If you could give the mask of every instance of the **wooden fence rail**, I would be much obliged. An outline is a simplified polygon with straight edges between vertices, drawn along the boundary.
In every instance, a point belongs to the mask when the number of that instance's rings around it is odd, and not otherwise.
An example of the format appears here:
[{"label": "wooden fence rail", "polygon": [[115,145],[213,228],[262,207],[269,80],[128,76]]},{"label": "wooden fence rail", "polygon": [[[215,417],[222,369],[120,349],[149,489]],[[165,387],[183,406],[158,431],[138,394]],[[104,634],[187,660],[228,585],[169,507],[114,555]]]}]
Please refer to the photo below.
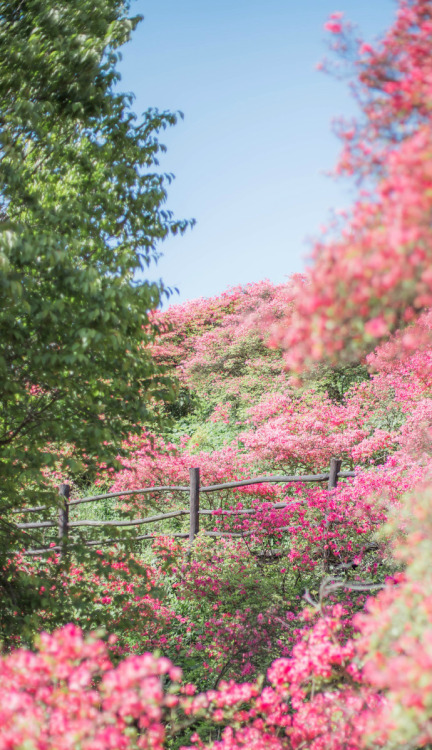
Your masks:
[{"label": "wooden fence rail", "polygon": [[[64,554],[69,546],[69,531],[79,527],[132,527],[186,515],[190,517],[188,533],[172,533],[167,536],[188,538],[191,546],[199,530],[199,515],[214,515],[214,510],[200,509],[200,494],[264,483],[319,482],[328,482],[328,490],[335,489],[339,478],[355,477],[355,472],[351,471],[340,472],[341,460],[333,458],[330,463],[329,472],[324,474],[306,475],[293,475],[261,476],[238,481],[200,487],[200,468],[189,468],[190,479],[189,486],[160,486],[106,493],[85,498],[69,500],[70,488],[69,484],[61,484],[59,490],[61,500],[57,522],[49,521],[15,523],[17,529],[41,529],[58,527],[58,543],[50,547],[25,550],[26,555],[38,555],[50,552],[58,552]],[[97,521],[91,520],[69,521],[69,510],[71,506],[110,498],[157,492],[174,491],[187,492],[189,496],[189,508],[132,520]],[[252,532],[229,532],[205,531],[203,535],[211,537],[248,537]],[[255,509],[219,510],[217,515],[231,516],[256,513]],[[268,509],[281,509],[302,505],[302,500],[273,503]],[[92,546],[123,541],[119,538],[100,539],[83,542],[88,546]],[[22,509],[14,513],[31,513],[47,510],[50,506],[36,506]],[[166,534],[156,533],[135,536],[131,541],[136,541],[154,538]],[[281,531],[294,528],[289,526],[280,528]],[[326,527],[329,525],[326,519]]]}]

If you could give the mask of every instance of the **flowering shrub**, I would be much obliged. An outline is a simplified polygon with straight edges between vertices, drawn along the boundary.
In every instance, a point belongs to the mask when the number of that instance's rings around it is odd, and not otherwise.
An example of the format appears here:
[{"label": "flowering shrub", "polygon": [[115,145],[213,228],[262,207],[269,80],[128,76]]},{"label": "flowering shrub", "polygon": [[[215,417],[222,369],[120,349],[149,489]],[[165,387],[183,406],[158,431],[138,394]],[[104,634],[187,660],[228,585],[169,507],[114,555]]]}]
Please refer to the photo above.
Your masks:
[{"label": "flowering shrub", "polygon": [[73,625],[68,625],[51,635],[44,633],[40,634],[38,652],[18,650],[0,660],[0,749],[7,750],[30,747],[36,750],[68,750],[72,747],[79,747],[85,750],[131,749],[160,750],[165,746],[165,724],[178,700],[172,690],[164,691],[164,681],[168,677],[174,687],[182,673],[166,659],[158,659],[149,654],[127,658],[116,668],[112,667],[106,645],[93,637],[85,639],[81,631]]},{"label": "flowering shrub", "polygon": [[405,502],[402,515],[395,516],[385,530],[394,537],[396,559],[407,566],[405,571],[398,574],[376,598],[369,601],[367,613],[358,616],[356,621],[362,635],[357,647],[365,663],[364,674],[370,685],[377,691],[385,691],[386,701],[380,712],[372,717],[371,730],[376,736],[382,736],[383,726],[387,731],[387,740],[390,746],[423,747],[432,741],[431,721],[432,717],[431,688],[432,682],[432,589],[430,573],[432,521],[431,491],[429,487],[413,496],[409,496]]},{"label": "flowering shrub", "polygon": [[[193,684],[179,685],[181,671],[166,658],[156,658],[149,654],[127,658],[114,668],[111,663],[106,645],[94,636],[86,639],[78,628],[70,624],[50,635],[41,633],[37,652],[18,650],[0,660],[1,683],[0,748],[14,750],[28,745],[39,750],[57,750],[78,746],[88,750],[115,748],[139,748],[157,750],[171,745],[170,739],[179,729],[204,717],[214,726],[233,724],[224,730],[221,741],[204,745],[196,733],[191,736],[191,747],[235,748],[241,746],[282,748],[299,747],[302,742],[327,739],[335,727],[343,739],[357,740],[362,727],[359,721],[354,722],[354,713],[367,704],[367,699],[353,695],[342,721],[333,713],[345,696],[337,686],[344,669],[351,670],[354,682],[359,679],[351,663],[353,652],[352,645],[340,646],[332,642],[332,635],[340,626],[340,616],[336,614],[317,624],[307,636],[307,640],[296,648],[292,658],[277,660],[269,671],[270,687],[263,687],[258,683],[223,682],[218,689],[197,695]],[[306,688],[315,678],[326,681],[327,691],[316,696],[307,704],[302,701]],[[334,687],[329,691],[333,673]]]},{"label": "flowering shrub", "polygon": [[[128,657],[114,669],[106,647],[98,641],[86,642],[80,630],[71,624],[50,636],[41,636],[39,653],[18,650],[0,660],[0,689],[5,693],[0,714],[1,740],[5,749],[21,748],[26,741],[36,748],[61,748],[80,743],[83,748],[135,747],[152,748],[179,747],[171,733],[180,738],[188,748],[212,748],[230,750],[247,747],[289,750],[306,746],[314,749],[348,747],[354,750],[370,747],[369,737],[378,735],[378,743],[403,743],[415,748],[429,741],[428,633],[431,595],[428,587],[430,556],[430,494],[406,507],[402,529],[398,515],[388,530],[398,563],[408,565],[406,573],[393,576],[382,593],[368,604],[369,613],[354,620],[361,637],[353,640],[351,617],[362,602],[346,593],[374,573],[373,567],[362,562],[361,547],[351,559],[355,566],[353,578],[338,569],[328,578],[329,605],[320,604],[322,615],[308,626],[301,622],[301,599],[287,612],[267,611],[262,605],[263,584],[254,592],[261,597],[261,610],[247,611],[244,602],[250,595],[249,587],[259,582],[250,559],[237,555],[238,580],[235,571],[235,543],[219,547],[218,558],[200,541],[193,559],[176,570],[180,547],[160,543],[160,558],[165,558],[166,569],[177,582],[179,601],[216,606],[213,617],[204,611],[206,632],[198,632],[195,642],[185,645],[197,607],[184,618],[182,639],[178,640],[178,657],[183,661],[187,648],[205,663],[208,653],[218,687],[199,693],[187,682],[179,691],[164,690],[160,677],[167,674],[172,684],[178,682],[181,673],[166,658],[159,660],[148,655]],[[248,658],[252,665],[262,644],[266,653],[266,639],[272,639],[279,650],[286,649],[286,656],[275,660],[268,672],[268,684],[224,682],[221,664],[232,657],[237,675]],[[387,503],[397,507],[400,493],[419,477],[402,473],[395,457],[393,469],[375,472],[375,491],[381,495],[386,487]],[[330,512],[333,523],[345,502],[350,509],[347,514],[355,528],[354,500],[360,498],[361,478],[342,489],[339,506]],[[227,619],[222,611],[225,604],[236,602],[244,604]],[[357,533],[364,530],[365,509],[359,506]],[[125,651],[110,639],[110,652],[118,655]],[[179,621],[178,613],[168,613],[168,627]],[[156,629],[154,641],[165,647],[161,629]],[[112,587],[99,600],[111,605]],[[143,635],[150,626],[144,614],[140,628]],[[380,512],[368,495],[371,516]],[[338,591],[344,592],[343,606],[335,603]],[[169,646],[176,646],[174,629]],[[279,641],[274,627],[281,624]],[[131,600],[137,600],[130,585]],[[136,610],[126,610],[133,618]],[[203,623],[194,622],[198,631]]]},{"label": "flowering shrub", "polygon": [[[286,320],[274,327],[273,343],[285,347],[288,366],[297,369],[326,355],[338,360],[351,358],[388,337],[389,332],[409,325],[432,303],[431,290],[431,164],[432,134],[430,113],[432,57],[431,53],[432,11],[430,0],[401,0],[395,21],[382,40],[373,47],[351,37],[342,17],[331,21],[327,27],[332,36],[334,49],[344,55],[354,52],[355,91],[362,108],[362,120],[340,128],[343,145],[338,172],[367,180],[349,215],[336,230],[336,239],[317,243],[306,283],[298,284],[294,314],[288,309]],[[419,332],[409,327],[399,338],[400,346],[412,352]]]},{"label": "flowering shrub", "polygon": [[[99,641],[83,639],[82,632],[70,625],[50,636],[42,634],[38,653],[18,651],[2,660],[1,673],[12,695],[18,690],[26,713],[19,715],[7,709],[1,714],[2,728],[9,730],[9,748],[19,747],[24,738],[33,740],[43,738],[47,747],[62,747],[59,728],[66,732],[64,742],[81,740],[83,747],[120,747],[160,748],[173,746],[172,737],[183,727],[203,725],[205,734],[223,731],[220,740],[202,740],[196,731],[191,733],[188,748],[214,748],[220,750],[235,750],[239,747],[286,749],[308,746],[316,750],[323,747],[363,748],[374,717],[388,710],[388,702],[373,689],[357,665],[357,642],[349,639],[349,623],[341,606],[331,608],[310,627],[303,627],[291,657],[276,660],[268,671],[268,687],[258,681],[254,683],[221,682],[218,689],[198,693],[192,684],[178,684],[182,673],[168,659],[156,659],[149,654],[125,659],[118,667],[113,668],[105,645]],[[30,666],[35,670],[33,680],[23,679],[23,670]]]}]

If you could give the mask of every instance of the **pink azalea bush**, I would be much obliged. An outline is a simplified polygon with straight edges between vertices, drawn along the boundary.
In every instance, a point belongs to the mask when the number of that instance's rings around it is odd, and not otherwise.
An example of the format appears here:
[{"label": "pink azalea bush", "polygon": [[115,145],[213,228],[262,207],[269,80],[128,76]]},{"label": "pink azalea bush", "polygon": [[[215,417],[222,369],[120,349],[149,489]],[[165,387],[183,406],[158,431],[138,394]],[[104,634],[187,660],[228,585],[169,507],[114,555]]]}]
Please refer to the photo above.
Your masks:
[{"label": "pink azalea bush", "polygon": [[51,635],[42,632],[39,638],[39,649],[35,652],[19,649],[0,660],[0,749],[7,750],[30,747],[36,750],[68,750],[72,747],[94,750],[141,748],[148,750],[158,750],[164,747],[165,732],[164,723],[178,699],[173,693],[164,690],[163,681],[167,676],[175,686],[182,674],[167,659],[158,659],[150,654],[127,658],[116,668],[112,667],[106,645],[94,637],[84,638],[82,631],[71,624]]},{"label": "pink azalea bush", "polygon": [[269,686],[259,683],[222,682],[218,689],[197,694],[194,685],[180,683],[181,671],[166,658],[156,658],[150,654],[127,658],[116,667],[112,665],[106,645],[94,637],[84,638],[82,631],[70,624],[50,635],[40,634],[37,652],[18,649],[0,660],[1,685],[0,748],[12,750],[27,746],[42,750],[67,748],[78,746],[90,750],[107,750],[111,748],[145,748],[155,750],[170,747],[176,732],[205,718],[207,726],[223,729],[220,740],[204,742],[196,731],[191,733],[188,748],[214,748],[218,750],[235,750],[240,747],[285,749],[302,747],[306,743],[313,748],[346,746],[359,749],[371,713],[384,702],[362,683],[362,677],[354,662],[355,642],[339,640],[339,632],[344,626],[342,608],[335,608],[308,630],[303,630],[303,639],[294,648],[292,657],[275,661],[268,673]]},{"label": "pink azalea bush", "polygon": [[[298,288],[294,314],[288,309],[286,321],[274,326],[273,343],[285,347],[288,366],[296,369],[327,356],[347,359],[385,339],[391,331],[410,325],[431,303],[431,229],[430,224],[432,131],[430,114],[432,61],[431,50],[432,27],[430,2],[426,0],[401,0],[394,23],[380,42],[373,47],[351,38],[343,18],[329,25],[334,48],[344,54],[356,46],[354,68],[356,96],[362,107],[362,120],[341,128],[343,149],[338,169],[340,173],[365,178],[363,191],[334,239],[317,243],[306,282]],[[413,334],[409,326],[399,340],[402,349],[413,350]]]},{"label": "pink azalea bush", "polygon": [[372,717],[371,725],[376,736],[380,736],[383,727],[387,728],[389,745],[413,747],[422,747],[432,742],[432,708],[431,697],[432,675],[432,589],[430,576],[431,535],[432,531],[431,491],[428,485],[413,496],[408,496],[404,504],[402,513],[395,514],[383,533],[391,534],[395,548],[394,554],[404,567],[404,571],[398,574],[377,597],[368,602],[367,613],[357,616],[356,623],[361,632],[357,647],[364,662],[364,676],[375,691],[385,692],[386,700],[378,713]]},{"label": "pink azalea bush", "polygon": [[[169,739],[181,723],[204,715],[216,725],[229,721],[234,726],[225,728],[220,742],[210,744],[216,748],[234,748],[241,746],[284,748],[297,747],[304,741],[331,732],[335,722],[328,713],[339,705],[340,693],[311,701],[317,705],[308,711],[309,727],[305,727],[304,687],[314,678],[330,681],[333,667],[343,668],[352,658],[352,646],[336,646],[329,637],[339,621],[337,616],[315,626],[304,645],[296,648],[292,659],[276,661],[269,673],[270,687],[261,688],[259,684],[226,682],[218,689],[195,695],[194,685],[179,686],[181,671],[168,660],[147,654],[127,658],[116,667],[112,666],[106,645],[93,637],[87,638],[72,624],[50,635],[41,633],[37,652],[18,650],[0,660],[1,686],[0,747],[11,750],[29,746],[42,750],[81,747],[87,750],[105,750],[109,748],[144,748],[156,750],[169,746]],[[360,728],[351,715],[344,717],[343,734],[358,736]],[[193,748],[205,747],[196,732],[191,738]],[[351,712],[360,705],[353,700]],[[295,712],[293,716],[289,706],[290,698]]]}]

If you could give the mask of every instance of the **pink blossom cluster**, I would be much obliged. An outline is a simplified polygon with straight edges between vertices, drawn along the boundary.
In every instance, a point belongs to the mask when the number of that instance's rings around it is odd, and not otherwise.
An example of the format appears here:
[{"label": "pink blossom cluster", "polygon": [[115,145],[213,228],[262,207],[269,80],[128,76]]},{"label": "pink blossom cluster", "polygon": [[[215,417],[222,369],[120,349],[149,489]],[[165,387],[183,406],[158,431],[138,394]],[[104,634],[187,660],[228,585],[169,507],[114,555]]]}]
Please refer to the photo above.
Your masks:
[{"label": "pink blossom cluster", "polygon": [[[324,357],[341,360],[356,357],[367,347],[371,348],[391,332],[410,325],[423,310],[431,306],[431,227],[432,173],[430,157],[432,145],[431,111],[432,81],[432,36],[431,3],[426,0],[401,0],[395,21],[381,41],[373,47],[360,45],[360,58],[354,62],[355,89],[362,108],[361,122],[342,131],[343,149],[338,172],[366,178],[366,186],[334,238],[316,244],[306,283],[298,284],[294,313],[289,308],[286,320],[274,327],[273,344],[285,348],[287,364],[295,370]],[[326,26],[333,36],[340,37],[340,52],[347,53],[343,18],[333,18]],[[399,339],[399,344],[412,352],[418,332],[409,327]]]},{"label": "pink blossom cluster", "polygon": [[150,654],[127,658],[113,669],[104,643],[94,638],[85,639],[80,629],[71,624],[51,635],[44,633],[40,634],[38,651],[17,650],[0,660],[0,749],[9,750],[30,747],[40,750],[68,750],[72,747],[94,750],[141,748],[149,750],[161,750],[164,746],[165,731],[163,723],[164,718],[177,703],[177,696],[163,690],[163,680],[167,675],[174,685],[181,677],[181,672],[166,659],[158,659]]},{"label": "pink blossom cluster", "polygon": [[[85,638],[78,628],[70,624],[50,635],[42,633],[37,652],[20,649],[0,659],[1,686],[0,747],[9,750],[30,746],[42,750],[67,748],[78,746],[91,750],[140,748],[158,750],[166,747],[167,732],[174,733],[179,722],[204,716],[216,725],[225,725],[221,742],[211,743],[211,747],[227,750],[244,747],[300,748],[307,740],[316,750],[330,740],[334,732],[357,749],[363,724],[362,714],[373,700],[351,689],[339,689],[337,683],[342,669],[352,669],[353,645],[338,645],[333,638],[341,623],[337,613],[316,625],[305,637],[303,647],[299,647],[291,659],[278,660],[269,671],[270,686],[262,688],[258,683],[237,683],[233,681],[221,683],[219,689],[196,694],[193,685],[179,685],[182,672],[167,659],[156,658],[150,654],[127,658],[116,667],[112,666],[105,644],[93,637]],[[327,690],[311,697],[306,703],[299,696],[318,677],[327,681]],[[190,748],[206,747],[195,732]],[[360,678],[353,670],[356,685]]]}]

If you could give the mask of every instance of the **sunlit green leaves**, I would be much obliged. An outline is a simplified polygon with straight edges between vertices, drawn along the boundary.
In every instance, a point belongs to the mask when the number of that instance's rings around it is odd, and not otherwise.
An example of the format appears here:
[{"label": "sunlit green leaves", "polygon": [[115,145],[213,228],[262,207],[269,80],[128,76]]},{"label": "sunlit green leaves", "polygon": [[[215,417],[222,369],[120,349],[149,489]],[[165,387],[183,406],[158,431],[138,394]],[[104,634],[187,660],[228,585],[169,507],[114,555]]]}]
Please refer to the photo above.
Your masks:
[{"label": "sunlit green leaves", "polygon": [[174,390],[161,368],[154,363],[147,349],[154,333],[148,316],[165,292],[163,285],[134,280],[136,273],[158,255],[157,242],[171,232],[184,231],[188,222],[176,222],[164,206],[169,179],[157,171],[157,156],[162,149],[157,132],[176,123],[176,114],[149,109],[140,120],[131,109],[132,97],[118,91],[117,48],[127,40],[140,18],[128,18],[129,3],[117,0],[74,0],[53,4],[44,0],[0,0],[0,379],[0,476],[8,506],[45,490],[41,468],[46,465],[47,444],[57,459],[66,443],[75,445],[75,458],[65,455],[63,476],[67,477],[67,465],[83,456],[89,471],[100,461],[111,464],[120,450],[122,437],[150,418],[149,397],[154,390],[158,399]]}]

